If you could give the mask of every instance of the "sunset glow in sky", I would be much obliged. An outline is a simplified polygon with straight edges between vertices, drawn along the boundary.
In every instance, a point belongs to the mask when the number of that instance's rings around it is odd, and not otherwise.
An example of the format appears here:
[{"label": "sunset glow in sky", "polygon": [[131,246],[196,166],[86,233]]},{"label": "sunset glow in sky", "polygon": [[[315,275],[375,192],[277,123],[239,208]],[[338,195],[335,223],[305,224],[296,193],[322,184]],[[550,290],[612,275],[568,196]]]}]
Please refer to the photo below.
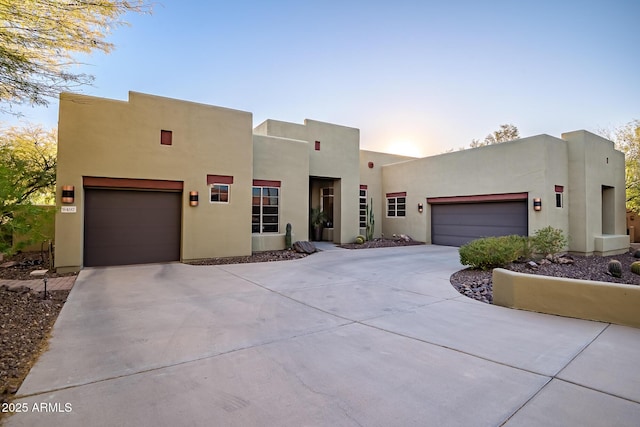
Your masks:
[{"label": "sunset glow in sky", "polygon": [[[82,88],[83,94],[126,100],[130,90],[253,112],[255,126],[267,118],[300,123],[306,118],[360,128],[362,149],[423,156],[467,146],[473,138],[482,139],[502,123],[516,124],[522,137],[543,133],[560,137],[560,133],[580,129],[592,130],[622,125],[640,117],[640,24],[640,2],[627,0],[577,1],[427,1],[328,0],[322,1],[190,1],[162,0],[151,15],[127,15],[128,27],[115,28],[111,38],[117,49],[110,55],[99,54],[78,58],[85,64],[77,70],[95,75],[95,86]],[[54,99],[49,108],[23,108],[24,120],[53,127],[57,124],[57,103]],[[17,124],[17,119],[4,115],[4,124]]]}]

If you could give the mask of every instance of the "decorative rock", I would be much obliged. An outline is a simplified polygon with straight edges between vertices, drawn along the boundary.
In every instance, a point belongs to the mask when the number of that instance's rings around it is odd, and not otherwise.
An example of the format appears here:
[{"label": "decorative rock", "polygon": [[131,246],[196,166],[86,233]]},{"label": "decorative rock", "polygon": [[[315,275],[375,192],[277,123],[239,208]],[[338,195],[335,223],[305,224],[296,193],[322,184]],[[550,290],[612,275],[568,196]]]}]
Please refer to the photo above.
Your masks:
[{"label": "decorative rock", "polygon": [[9,268],[17,265],[19,263],[15,261],[9,261],[2,264],[0,264],[0,268]]},{"label": "decorative rock", "polygon": [[313,243],[306,241],[296,241],[293,245],[294,250],[299,253],[305,253],[310,254],[315,253],[317,249]]},{"label": "decorative rock", "polygon": [[527,267],[531,269],[538,269],[538,264],[533,261],[530,261],[526,263]]},{"label": "decorative rock", "polygon": [[30,276],[32,276],[41,277],[45,275],[48,271],[47,269],[42,269],[44,270],[35,270],[30,272]]}]

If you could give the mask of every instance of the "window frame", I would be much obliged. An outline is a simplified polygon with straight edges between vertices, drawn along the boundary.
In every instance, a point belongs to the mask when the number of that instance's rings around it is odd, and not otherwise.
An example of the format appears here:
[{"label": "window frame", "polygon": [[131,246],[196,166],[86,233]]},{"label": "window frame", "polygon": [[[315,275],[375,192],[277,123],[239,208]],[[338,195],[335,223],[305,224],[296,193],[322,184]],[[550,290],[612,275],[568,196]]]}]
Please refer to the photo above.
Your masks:
[{"label": "window frame", "polygon": [[[366,228],[367,220],[367,210],[368,188],[360,188],[359,193],[359,228],[364,229]],[[362,210],[364,205],[364,211]],[[362,203],[364,199],[364,204]]]},{"label": "window frame", "polygon": [[[212,204],[230,204],[230,184],[214,182],[214,183],[209,184],[209,202]],[[220,190],[221,187],[226,187],[226,201],[218,200],[212,200],[214,195],[213,191],[217,186]],[[219,191],[217,195],[219,198],[223,193]]]},{"label": "window frame", "polygon": [[[391,196],[387,195],[386,200],[386,218],[406,218],[406,195],[397,195]],[[402,209],[400,209],[399,205],[403,205]],[[393,206],[393,209],[390,208]]]},{"label": "window frame", "polygon": [[[280,187],[265,185],[252,185],[252,216],[251,227],[252,225],[251,233],[256,235],[267,234],[280,234],[280,223],[281,189]],[[274,223],[265,223],[268,225],[275,225],[276,227],[275,231],[264,231],[265,224],[264,219],[265,215],[264,210],[264,206],[277,208],[277,214],[265,214],[269,217],[276,217],[277,221]],[[271,198],[276,198],[277,204],[275,205],[264,205],[264,197]],[[254,205],[253,200],[254,195],[253,194],[256,189],[259,189],[260,193],[258,197],[259,201],[259,205]],[[271,194],[264,195],[264,189],[276,190],[277,194],[275,196]],[[253,230],[254,224],[253,218],[257,215],[258,219],[257,227],[258,225],[258,231]],[[254,214],[253,209],[257,206],[258,208],[258,213]]]}]

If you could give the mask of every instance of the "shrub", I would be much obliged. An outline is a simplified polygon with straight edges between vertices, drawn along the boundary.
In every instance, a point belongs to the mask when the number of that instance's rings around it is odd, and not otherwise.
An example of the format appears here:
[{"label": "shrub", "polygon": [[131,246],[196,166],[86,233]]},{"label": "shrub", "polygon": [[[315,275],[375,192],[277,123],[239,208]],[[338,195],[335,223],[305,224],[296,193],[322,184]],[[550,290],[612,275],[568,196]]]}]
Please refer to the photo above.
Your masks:
[{"label": "shrub", "polygon": [[632,273],[640,275],[640,261],[636,261],[632,263],[630,267]]},{"label": "shrub", "polygon": [[640,258],[640,249],[636,250],[635,250],[633,254],[634,258]]},{"label": "shrub", "polygon": [[461,264],[471,266],[472,268],[485,270],[496,267],[501,267],[509,263],[517,260],[525,255],[528,249],[527,238],[522,236],[510,235],[511,236],[489,237],[483,238],[472,241],[462,246],[459,250]]},{"label": "shrub", "polygon": [[543,256],[554,255],[563,250],[567,244],[567,240],[563,234],[562,230],[549,226],[536,231],[533,236],[529,239],[531,248],[532,251]]},{"label": "shrub", "polygon": [[358,235],[355,239],[355,243],[358,244],[363,244],[365,241],[365,237],[361,235]]}]

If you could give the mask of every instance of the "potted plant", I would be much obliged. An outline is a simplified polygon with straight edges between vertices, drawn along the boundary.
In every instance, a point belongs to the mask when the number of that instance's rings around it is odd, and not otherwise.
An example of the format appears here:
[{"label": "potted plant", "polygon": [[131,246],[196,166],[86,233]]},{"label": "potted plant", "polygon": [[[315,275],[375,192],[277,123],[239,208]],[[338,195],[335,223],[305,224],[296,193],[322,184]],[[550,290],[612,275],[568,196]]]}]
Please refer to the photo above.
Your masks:
[{"label": "potted plant", "polygon": [[313,230],[314,241],[321,241],[322,237],[322,233],[323,225],[327,218],[326,214],[318,207],[311,209],[310,218],[310,223]]}]

